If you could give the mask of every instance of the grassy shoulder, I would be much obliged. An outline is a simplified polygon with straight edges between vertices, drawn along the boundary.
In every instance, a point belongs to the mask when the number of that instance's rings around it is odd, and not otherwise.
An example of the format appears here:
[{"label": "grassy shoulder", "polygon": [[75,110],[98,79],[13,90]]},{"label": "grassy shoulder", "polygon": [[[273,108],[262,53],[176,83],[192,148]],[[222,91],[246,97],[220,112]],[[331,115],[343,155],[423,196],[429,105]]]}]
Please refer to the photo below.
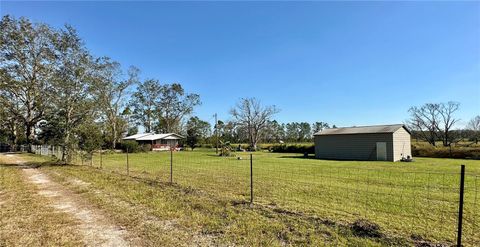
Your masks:
[{"label": "grassy shoulder", "polygon": [[22,170],[5,164],[0,157],[0,246],[49,246],[53,245],[60,246],[78,246],[83,244],[81,238],[75,230],[75,221],[67,215],[63,213],[56,212],[53,208],[46,206],[46,201],[40,196],[38,196],[35,187],[30,184],[26,184],[23,177]]}]

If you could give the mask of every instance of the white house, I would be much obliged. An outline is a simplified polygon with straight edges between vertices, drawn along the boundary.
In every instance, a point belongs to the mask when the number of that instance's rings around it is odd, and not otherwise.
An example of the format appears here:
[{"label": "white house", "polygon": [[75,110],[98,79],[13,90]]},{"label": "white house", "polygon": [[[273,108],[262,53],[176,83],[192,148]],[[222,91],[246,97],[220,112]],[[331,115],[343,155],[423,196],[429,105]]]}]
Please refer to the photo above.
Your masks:
[{"label": "white house", "polygon": [[161,134],[149,133],[143,133],[125,137],[123,140],[134,140],[141,144],[150,144],[152,147],[152,151],[158,151],[169,150],[172,148],[178,149],[179,140],[184,139],[184,137],[178,134],[174,133]]}]

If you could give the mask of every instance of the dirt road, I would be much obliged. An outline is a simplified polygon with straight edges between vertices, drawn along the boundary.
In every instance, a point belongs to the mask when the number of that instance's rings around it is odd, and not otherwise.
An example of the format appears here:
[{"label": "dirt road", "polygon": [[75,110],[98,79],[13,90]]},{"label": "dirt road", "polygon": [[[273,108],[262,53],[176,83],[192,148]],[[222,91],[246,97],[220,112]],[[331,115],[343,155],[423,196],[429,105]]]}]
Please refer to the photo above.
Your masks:
[{"label": "dirt road", "polygon": [[16,164],[22,168],[26,181],[37,187],[38,195],[47,198],[49,205],[56,210],[67,213],[78,222],[77,229],[83,236],[85,246],[129,246],[129,242],[125,240],[126,231],[113,223],[108,219],[99,211],[85,204],[79,196],[57,183],[49,179],[49,177],[39,169],[31,168],[27,166],[23,166],[24,162],[19,156],[12,154],[4,154],[2,158],[10,164]]}]

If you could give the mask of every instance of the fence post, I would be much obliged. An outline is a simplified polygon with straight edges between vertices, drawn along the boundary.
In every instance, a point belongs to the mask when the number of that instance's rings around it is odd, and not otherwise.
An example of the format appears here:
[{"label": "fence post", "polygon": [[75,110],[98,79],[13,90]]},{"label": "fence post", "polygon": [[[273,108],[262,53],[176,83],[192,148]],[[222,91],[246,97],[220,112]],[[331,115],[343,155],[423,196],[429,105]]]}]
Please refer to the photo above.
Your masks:
[{"label": "fence post", "polygon": [[129,176],[129,162],[128,153],[129,151],[127,146],[126,151],[127,165],[127,176]]},{"label": "fence post", "polygon": [[250,154],[250,205],[253,206],[253,154]]},{"label": "fence post", "polygon": [[102,153],[103,153],[101,148],[100,150],[100,169],[102,169],[103,165]]},{"label": "fence post", "polygon": [[170,183],[173,184],[173,150],[171,146],[170,149]]},{"label": "fence post", "polygon": [[462,232],[463,216],[464,196],[464,192],[465,172],[465,165],[461,165],[460,182],[460,190],[459,207],[458,224],[457,241],[457,245],[458,247],[462,246]]}]

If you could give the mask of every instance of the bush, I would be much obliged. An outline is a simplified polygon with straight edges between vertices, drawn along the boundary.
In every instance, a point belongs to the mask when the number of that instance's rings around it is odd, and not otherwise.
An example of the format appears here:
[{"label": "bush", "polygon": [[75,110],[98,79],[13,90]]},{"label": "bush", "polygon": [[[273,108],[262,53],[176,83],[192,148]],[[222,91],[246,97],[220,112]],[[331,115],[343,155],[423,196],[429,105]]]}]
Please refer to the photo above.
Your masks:
[{"label": "bush", "polygon": [[152,147],[151,144],[144,144],[139,147],[139,148],[141,152],[147,152],[151,151]]},{"label": "bush", "polygon": [[300,153],[305,154],[303,153],[314,154],[315,152],[315,146],[312,144],[285,144],[281,145],[275,145],[269,146],[267,147],[269,151],[273,152],[282,153]]},{"label": "bush", "polygon": [[195,147],[198,148],[214,148],[215,146],[216,145],[208,144],[196,144]]},{"label": "bush", "polygon": [[120,143],[120,149],[122,149],[125,153],[128,150],[129,153],[135,153],[140,151],[140,147],[138,143],[135,141],[124,141]]},{"label": "bush", "polygon": [[480,159],[480,147],[452,147],[451,149],[448,147],[436,147],[428,145],[412,145],[412,156],[417,157],[422,157],[445,158],[468,159]]}]

